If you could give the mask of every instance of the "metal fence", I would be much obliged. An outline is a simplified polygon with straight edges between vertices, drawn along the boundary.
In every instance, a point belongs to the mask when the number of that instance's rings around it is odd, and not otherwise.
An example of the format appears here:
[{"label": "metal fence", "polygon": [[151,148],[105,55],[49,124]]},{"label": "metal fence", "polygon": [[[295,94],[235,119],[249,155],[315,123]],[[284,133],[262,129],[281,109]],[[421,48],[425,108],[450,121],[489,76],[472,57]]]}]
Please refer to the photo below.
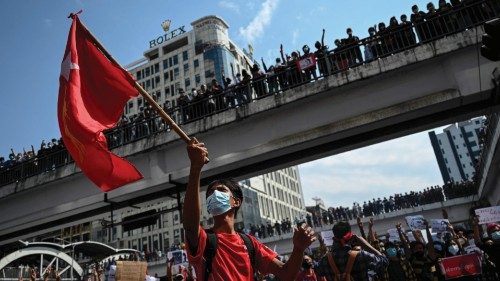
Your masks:
[{"label": "metal fence", "polygon": [[[180,125],[195,121],[232,108],[241,107],[256,100],[272,95],[287,94],[287,90],[333,75],[344,72],[356,67],[415,47],[478,26],[491,19],[500,16],[500,0],[482,0],[469,5],[463,4],[441,8],[437,11],[426,16],[414,15],[413,23],[409,22],[399,25],[393,22],[386,27],[380,26],[377,34],[364,38],[359,41],[348,39],[332,50],[328,50],[324,47],[318,48],[314,53],[315,64],[302,64],[311,56],[293,57],[286,65],[274,67],[265,74],[243,75],[242,81],[235,85],[230,85],[223,90],[211,93],[206,96],[200,96],[190,101],[180,100],[177,106],[172,108],[165,108],[166,112]],[[117,127],[105,132],[110,150],[117,147],[170,130],[164,121],[153,113],[146,116],[143,111],[133,122],[123,122]],[[73,161],[65,149],[47,155],[39,156],[35,158],[0,170],[0,186],[23,180],[34,175],[50,171]]]}]

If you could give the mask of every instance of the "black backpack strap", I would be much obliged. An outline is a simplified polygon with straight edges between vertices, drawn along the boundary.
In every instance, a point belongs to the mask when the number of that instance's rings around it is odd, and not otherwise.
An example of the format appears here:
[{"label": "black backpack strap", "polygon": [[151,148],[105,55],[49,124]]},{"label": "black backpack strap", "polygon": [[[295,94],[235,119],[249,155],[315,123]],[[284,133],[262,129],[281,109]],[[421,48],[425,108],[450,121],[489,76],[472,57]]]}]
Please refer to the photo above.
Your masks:
[{"label": "black backpack strap", "polygon": [[243,240],[248,252],[251,264],[254,274],[256,273],[255,268],[255,249],[253,244],[251,240],[248,236],[247,234],[242,233],[238,233]]},{"label": "black backpack strap", "polygon": [[217,248],[217,237],[215,233],[211,231],[207,230],[206,232],[207,236],[206,245],[203,256],[205,259],[205,267],[204,280],[207,281],[212,271],[212,261],[216,254]]}]

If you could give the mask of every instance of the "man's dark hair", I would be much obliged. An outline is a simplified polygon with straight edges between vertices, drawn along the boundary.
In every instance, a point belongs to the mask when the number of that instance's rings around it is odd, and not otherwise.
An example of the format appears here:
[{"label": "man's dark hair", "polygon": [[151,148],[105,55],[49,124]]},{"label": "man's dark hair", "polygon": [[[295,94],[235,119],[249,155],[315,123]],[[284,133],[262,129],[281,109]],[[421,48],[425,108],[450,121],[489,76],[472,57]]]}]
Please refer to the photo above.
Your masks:
[{"label": "man's dark hair", "polygon": [[[243,202],[243,194],[241,186],[239,185],[237,181],[232,178],[227,178],[225,179],[215,180],[208,185],[206,194],[206,198],[208,198],[208,191],[212,189],[214,186],[221,185],[228,187],[234,197],[240,200],[240,207]],[[235,218],[236,218],[239,207],[235,209]]]},{"label": "man's dark hair", "polygon": [[347,222],[341,221],[339,222],[333,226],[332,230],[335,238],[340,239],[342,239],[347,233],[351,231],[351,227],[349,223]]}]

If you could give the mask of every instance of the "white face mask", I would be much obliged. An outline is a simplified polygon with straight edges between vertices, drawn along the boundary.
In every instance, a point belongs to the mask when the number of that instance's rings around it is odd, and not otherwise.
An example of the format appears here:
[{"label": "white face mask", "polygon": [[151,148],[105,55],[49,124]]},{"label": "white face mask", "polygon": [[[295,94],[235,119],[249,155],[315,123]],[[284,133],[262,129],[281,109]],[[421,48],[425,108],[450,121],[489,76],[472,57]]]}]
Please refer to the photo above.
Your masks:
[{"label": "white face mask", "polygon": [[216,190],[207,198],[207,210],[211,215],[216,216],[220,215],[224,213],[225,213],[231,209],[230,198],[231,196],[227,193]]},{"label": "white face mask", "polygon": [[448,251],[453,255],[456,255],[458,253],[459,249],[460,248],[456,245],[451,245],[448,247]]}]

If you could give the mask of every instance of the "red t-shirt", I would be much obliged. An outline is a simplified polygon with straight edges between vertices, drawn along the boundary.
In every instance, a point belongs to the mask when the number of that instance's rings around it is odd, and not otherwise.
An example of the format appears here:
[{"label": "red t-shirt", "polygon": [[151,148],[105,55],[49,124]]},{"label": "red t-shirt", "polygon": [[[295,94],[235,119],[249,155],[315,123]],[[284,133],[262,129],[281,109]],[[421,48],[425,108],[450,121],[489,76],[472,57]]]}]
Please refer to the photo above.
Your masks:
[{"label": "red t-shirt", "polygon": [[300,271],[297,275],[296,279],[294,280],[299,281],[319,281],[322,279],[317,279],[316,275],[314,271],[310,274],[309,275],[304,271]]},{"label": "red t-shirt", "polygon": [[[212,271],[209,281],[229,281],[233,280],[244,281],[253,281],[253,272],[249,255],[242,238],[237,234],[233,234],[217,233],[217,249],[215,257],[212,260]],[[200,227],[197,253],[191,253],[189,245],[187,245],[188,260],[194,268],[198,280],[204,280],[205,264],[205,260],[203,256],[206,247],[207,235],[204,229]],[[271,263],[278,256],[275,252],[256,240],[253,236],[249,236],[254,246],[255,252],[255,267],[260,273],[265,274],[269,273],[268,268]]]}]

